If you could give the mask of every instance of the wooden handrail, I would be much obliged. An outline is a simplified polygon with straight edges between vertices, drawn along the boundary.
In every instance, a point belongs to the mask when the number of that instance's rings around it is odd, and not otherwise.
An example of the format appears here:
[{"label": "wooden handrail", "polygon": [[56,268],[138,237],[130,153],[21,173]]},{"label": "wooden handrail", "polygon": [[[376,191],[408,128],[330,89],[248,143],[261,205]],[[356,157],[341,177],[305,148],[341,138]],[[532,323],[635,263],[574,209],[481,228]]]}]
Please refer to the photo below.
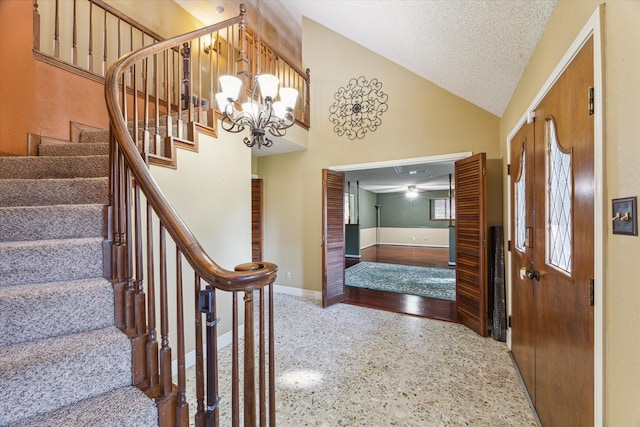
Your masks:
[{"label": "wooden handrail", "polygon": [[[215,136],[217,117],[208,100],[203,99],[203,86],[207,96],[213,99],[214,77],[220,74],[220,61],[225,64],[227,74],[248,70],[244,47],[246,43],[245,8],[241,6],[239,16],[195,31],[147,46],[123,56],[110,67],[105,76],[105,96],[110,123],[110,196],[106,250],[105,274],[113,283],[116,306],[116,325],[130,336],[133,353],[133,383],[157,400],[161,427],[188,426],[190,421],[186,379],[186,333],[185,304],[188,299],[183,281],[183,257],[194,271],[194,281],[196,316],[194,320],[197,411],[194,418],[196,426],[217,425],[219,417],[216,290],[232,293],[232,310],[231,411],[232,425],[237,426],[242,416],[246,425],[266,425],[275,426],[275,381],[273,291],[277,265],[266,262],[253,262],[237,265],[233,271],[220,267],[205,251],[158,186],[148,167],[151,160],[163,158],[172,147],[197,143],[196,130]],[[219,37],[223,31],[227,39],[210,49],[208,76],[202,80],[202,38]],[[170,259],[167,255],[168,238],[176,244],[175,282],[168,275]],[[243,294],[244,312],[244,348],[240,354],[239,294]],[[254,339],[254,308],[258,311],[260,332],[257,344]],[[142,220],[141,192],[146,198],[146,226]],[[205,371],[203,334],[206,338],[207,367]],[[240,379],[244,382],[243,402],[240,401]],[[177,343],[177,356],[172,353],[171,340]],[[156,217],[158,221],[158,242],[154,240]],[[216,68],[212,67],[214,50],[216,55]],[[169,297],[172,290],[177,293],[174,301]],[[239,358],[243,358],[243,371],[239,369]],[[201,319],[206,314],[206,333]],[[172,372],[172,363],[177,363],[177,373]],[[159,102],[160,95],[164,95],[165,105]],[[175,373],[178,385],[171,383]],[[175,322],[170,320],[170,313],[175,314]],[[268,323],[263,317],[268,309]],[[264,339],[268,327],[268,344]],[[226,58],[219,56],[226,49]],[[206,371],[206,395],[204,376]]]},{"label": "wooden handrail", "polygon": [[120,148],[135,179],[168,232],[175,241],[193,269],[206,281],[217,288],[232,291],[247,291],[260,288],[267,282],[274,280],[277,269],[275,264],[263,262],[249,268],[244,267],[237,271],[226,270],[212,260],[163,194],[151,174],[144,160],[140,155],[127,127],[119,100],[120,82],[125,71],[138,61],[183,43],[242,22],[243,17],[242,13],[240,16],[149,46],[123,56],[110,67],[105,78],[105,94],[108,112],[112,128]]}]

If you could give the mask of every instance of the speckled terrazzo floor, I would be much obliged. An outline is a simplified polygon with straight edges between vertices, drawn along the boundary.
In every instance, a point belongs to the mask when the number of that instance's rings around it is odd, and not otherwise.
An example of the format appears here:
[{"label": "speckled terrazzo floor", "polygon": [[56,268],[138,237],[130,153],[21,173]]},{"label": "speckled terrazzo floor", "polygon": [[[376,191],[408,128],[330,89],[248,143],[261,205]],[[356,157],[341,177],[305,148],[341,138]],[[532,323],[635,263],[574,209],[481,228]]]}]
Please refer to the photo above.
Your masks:
[{"label": "speckled terrazzo floor", "polygon": [[[284,426],[536,426],[535,419],[504,343],[481,337],[461,325],[341,304],[323,310],[318,302],[283,294],[275,294],[277,426]],[[230,426],[230,391],[222,384],[221,425]],[[231,349],[229,345],[221,351],[220,371],[222,383],[230,371],[229,358]],[[191,415],[195,412],[194,396],[195,370],[188,369],[188,397]]]}]

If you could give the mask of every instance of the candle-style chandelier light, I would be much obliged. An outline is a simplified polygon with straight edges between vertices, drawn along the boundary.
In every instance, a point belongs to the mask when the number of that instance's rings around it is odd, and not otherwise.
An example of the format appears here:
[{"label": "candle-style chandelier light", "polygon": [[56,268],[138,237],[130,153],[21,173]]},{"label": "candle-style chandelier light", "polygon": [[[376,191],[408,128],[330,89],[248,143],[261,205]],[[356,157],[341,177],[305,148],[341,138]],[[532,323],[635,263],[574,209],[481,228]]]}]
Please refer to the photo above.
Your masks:
[{"label": "candle-style chandelier light", "polygon": [[[247,101],[241,104],[241,110],[236,109],[235,103],[239,96],[242,88],[242,82],[238,77],[226,75],[219,78],[221,90],[215,97],[218,107],[223,114],[221,125],[224,130],[235,133],[241,132],[248,127],[252,136],[244,138],[244,143],[249,147],[258,146],[258,148],[272,146],[273,140],[265,136],[267,129],[271,135],[281,137],[286,134],[286,129],[292,126],[295,122],[293,110],[296,104],[298,93],[296,89],[289,87],[279,88],[280,82],[277,76],[270,74],[260,74],[260,53],[258,57],[257,72],[253,89]],[[261,52],[260,29],[260,10],[258,1],[258,52]]]}]

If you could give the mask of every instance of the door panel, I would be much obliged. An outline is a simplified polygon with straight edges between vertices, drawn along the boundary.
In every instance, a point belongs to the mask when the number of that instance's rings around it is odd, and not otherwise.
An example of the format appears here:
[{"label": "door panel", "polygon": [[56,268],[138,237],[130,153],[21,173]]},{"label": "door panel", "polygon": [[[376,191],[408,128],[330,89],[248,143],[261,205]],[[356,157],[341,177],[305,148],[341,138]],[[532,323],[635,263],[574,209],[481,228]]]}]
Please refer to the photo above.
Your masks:
[{"label": "door panel", "polygon": [[460,160],[455,163],[456,243],[456,306],[458,320],[482,336],[488,336],[487,318],[488,314],[487,287],[486,244],[486,181],[485,177],[486,165],[486,153],[480,153],[468,158]]},{"label": "door panel", "polygon": [[323,169],[323,227],[322,234],[323,258],[322,262],[323,282],[322,286],[323,308],[345,300],[344,279],[345,275],[344,258],[345,254],[344,241],[344,173]]},{"label": "door panel", "polygon": [[[594,273],[594,129],[593,117],[589,111],[589,88],[593,86],[593,43],[591,39],[583,47],[536,108],[533,130],[525,124],[512,141],[511,163],[512,219],[512,352],[544,427],[565,426],[591,426],[594,422],[594,337],[593,308],[590,304],[590,281]],[[520,216],[526,216],[526,225],[533,228],[529,246],[518,250]],[[518,198],[521,165],[525,169],[526,191],[526,207],[519,211]],[[526,267],[532,274],[530,278],[520,279],[520,267]]]},{"label": "door panel", "polygon": [[593,425],[593,358],[594,348],[593,309],[590,305],[590,289],[589,280],[594,275],[594,189],[593,185],[594,137],[593,116],[589,114],[589,87],[593,86],[593,44],[591,39],[578,54],[536,109],[535,132],[536,137],[535,152],[536,175],[535,198],[535,264],[540,276],[535,295],[536,319],[536,408],[544,426]]},{"label": "door panel", "polygon": [[534,146],[534,125],[525,123],[512,140],[511,145],[510,168],[511,190],[511,210],[512,214],[511,227],[511,249],[512,265],[511,272],[512,294],[511,298],[512,304],[511,322],[512,334],[511,347],[514,358],[529,392],[531,399],[535,404],[535,316],[534,303],[535,281],[521,276],[521,268],[531,269],[535,267],[533,257],[533,242],[529,240],[534,224],[533,194]]}]

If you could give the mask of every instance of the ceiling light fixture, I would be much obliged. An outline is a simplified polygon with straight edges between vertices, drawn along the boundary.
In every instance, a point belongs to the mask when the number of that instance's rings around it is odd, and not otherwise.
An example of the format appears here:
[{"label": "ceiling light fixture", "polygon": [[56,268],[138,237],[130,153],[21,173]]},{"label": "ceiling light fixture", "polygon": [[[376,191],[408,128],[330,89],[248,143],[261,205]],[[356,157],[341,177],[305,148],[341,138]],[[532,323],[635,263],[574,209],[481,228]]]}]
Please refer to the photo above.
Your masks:
[{"label": "ceiling light fixture", "polygon": [[409,185],[407,188],[407,194],[406,192],[407,197],[413,198],[417,197],[418,194],[417,189],[415,185]]},{"label": "ceiling light fixture", "polygon": [[[265,137],[267,129],[271,135],[281,137],[286,134],[286,130],[295,123],[295,117],[293,111],[297,101],[298,93],[296,89],[288,87],[279,88],[280,82],[276,75],[266,74],[260,74],[260,55],[258,55],[257,73],[254,87],[247,102],[242,103],[240,111],[236,109],[235,102],[238,98],[242,87],[242,82],[238,77],[228,75],[219,77],[221,92],[215,95],[218,107],[223,114],[221,124],[223,129],[228,132],[237,133],[243,131],[247,126],[251,131],[251,137],[245,137],[243,141],[249,147],[258,146],[271,147],[273,143],[272,139]],[[258,39],[257,50],[261,53],[260,24],[260,10],[258,1]],[[278,96],[279,100],[275,101]]]}]

